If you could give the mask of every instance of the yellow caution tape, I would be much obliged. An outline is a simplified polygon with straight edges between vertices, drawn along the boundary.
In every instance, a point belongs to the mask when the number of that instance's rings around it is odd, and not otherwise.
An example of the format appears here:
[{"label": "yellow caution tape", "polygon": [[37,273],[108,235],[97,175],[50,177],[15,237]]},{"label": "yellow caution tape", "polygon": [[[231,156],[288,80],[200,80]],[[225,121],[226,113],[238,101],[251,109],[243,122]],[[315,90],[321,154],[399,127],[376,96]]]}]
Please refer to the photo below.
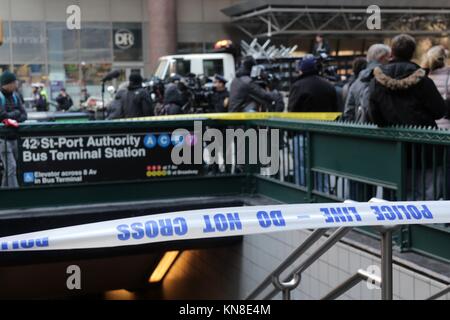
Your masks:
[{"label": "yellow caution tape", "polygon": [[338,112],[291,112],[287,113],[283,112],[255,112],[251,113],[212,113],[190,114],[170,115],[160,116],[142,117],[138,118],[120,119],[123,121],[150,121],[173,120],[205,119],[222,120],[261,120],[277,118],[286,119],[309,120],[314,120],[333,121],[342,114]]}]

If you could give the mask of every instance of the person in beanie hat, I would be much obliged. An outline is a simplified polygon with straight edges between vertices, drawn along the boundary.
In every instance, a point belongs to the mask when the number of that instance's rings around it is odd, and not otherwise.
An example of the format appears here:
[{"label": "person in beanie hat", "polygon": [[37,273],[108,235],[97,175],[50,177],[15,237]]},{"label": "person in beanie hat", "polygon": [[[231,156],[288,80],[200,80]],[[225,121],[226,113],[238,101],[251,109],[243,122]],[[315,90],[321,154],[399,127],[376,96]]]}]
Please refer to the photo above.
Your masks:
[{"label": "person in beanie hat", "polygon": [[15,82],[17,81],[16,76],[12,73],[9,71],[7,70],[3,72],[0,79],[0,83],[2,87]]},{"label": "person in beanie hat", "polygon": [[299,61],[297,68],[301,73],[302,75],[317,74],[318,72],[318,66],[316,58],[312,56],[308,56],[303,59]]},{"label": "person in beanie hat", "polygon": [[129,83],[126,89],[119,90],[110,106],[110,109],[108,113],[107,119],[132,118],[150,116],[154,115],[154,109],[153,102],[149,93],[146,89],[142,87],[143,79],[139,73],[131,73],[129,77]]},{"label": "person in beanie hat", "polygon": [[[15,75],[9,71],[5,71],[0,77],[0,120],[5,126],[12,127],[17,127],[19,122],[24,122],[27,118],[27,114],[23,106],[20,98],[16,91],[17,89],[17,80]],[[0,139],[0,158],[3,164],[4,170],[2,177],[2,187],[8,187],[13,188],[19,186],[17,178],[16,165],[18,157],[17,140],[13,137],[7,137],[4,139]]]},{"label": "person in beanie hat", "polygon": [[300,61],[297,67],[300,75],[296,82],[292,86],[289,96],[288,112],[335,112],[338,110],[336,90],[330,82],[320,76],[319,75],[317,60],[312,56],[307,56]]}]

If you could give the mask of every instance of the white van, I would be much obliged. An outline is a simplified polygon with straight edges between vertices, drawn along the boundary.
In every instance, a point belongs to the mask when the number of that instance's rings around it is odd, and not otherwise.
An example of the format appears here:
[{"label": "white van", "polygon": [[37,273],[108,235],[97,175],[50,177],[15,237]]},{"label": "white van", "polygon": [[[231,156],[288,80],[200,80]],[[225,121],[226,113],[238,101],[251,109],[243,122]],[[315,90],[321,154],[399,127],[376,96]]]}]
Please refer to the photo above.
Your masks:
[{"label": "white van", "polygon": [[181,76],[185,76],[190,73],[194,74],[198,76],[202,75],[206,77],[212,77],[216,74],[223,75],[228,82],[228,85],[235,76],[235,61],[233,55],[226,53],[208,53],[206,54],[185,54],[164,56],[159,59],[158,65],[154,73],[155,76],[163,80],[167,80],[171,74],[177,74]]}]

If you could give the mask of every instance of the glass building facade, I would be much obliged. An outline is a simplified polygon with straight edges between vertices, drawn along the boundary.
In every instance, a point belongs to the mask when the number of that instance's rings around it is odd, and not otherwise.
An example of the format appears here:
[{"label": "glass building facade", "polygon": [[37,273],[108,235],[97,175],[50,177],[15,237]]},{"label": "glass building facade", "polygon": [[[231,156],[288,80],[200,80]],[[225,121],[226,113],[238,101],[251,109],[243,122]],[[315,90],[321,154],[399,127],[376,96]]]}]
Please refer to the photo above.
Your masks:
[{"label": "glass building facade", "polygon": [[[81,30],[68,30],[65,22],[15,21],[3,21],[4,43],[0,48],[0,67],[1,71],[8,69],[15,72],[22,85],[22,93],[26,97],[31,95],[31,84],[44,82],[54,100],[61,87],[65,87],[75,102],[79,100],[80,89],[85,87],[92,96],[101,96],[101,79],[114,68],[118,68],[126,70],[135,69],[143,70],[144,66],[143,57],[143,23],[131,22],[85,22]],[[124,80],[127,72],[124,72],[122,77],[117,81]]]},{"label": "glass building facade", "polygon": [[[153,66],[148,58],[151,41],[148,30],[150,18],[148,12],[149,0],[0,0],[0,22],[3,27],[4,43],[0,47],[0,71],[10,69],[16,73],[22,85],[22,91],[25,98],[31,97],[31,84],[36,83],[45,83],[48,93],[54,100],[61,87],[65,87],[73,99],[75,104],[78,104],[81,88],[86,87],[91,96],[101,97],[101,80],[109,71],[119,69],[123,71],[121,77],[112,83],[116,85],[125,80],[132,71],[139,70],[145,76],[151,75]],[[176,49],[179,53],[200,52],[210,49],[216,40],[229,37],[229,18],[222,14],[220,10],[232,4],[234,0],[174,0],[176,5],[177,27]],[[78,5],[81,10],[81,30],[69,30],[66,25],[67,14],[66,10],[69,5]]]}]

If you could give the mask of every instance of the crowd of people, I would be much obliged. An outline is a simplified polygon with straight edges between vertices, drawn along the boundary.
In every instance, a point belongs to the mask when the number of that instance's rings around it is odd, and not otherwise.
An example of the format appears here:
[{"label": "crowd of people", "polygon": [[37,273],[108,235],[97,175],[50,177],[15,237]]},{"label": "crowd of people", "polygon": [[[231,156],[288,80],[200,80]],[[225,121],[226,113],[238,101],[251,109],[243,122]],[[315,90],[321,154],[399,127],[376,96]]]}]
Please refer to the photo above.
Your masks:
[{"label": "crowd of people", "polygon": [[[434,46],[426,53],[420,66],[412,60],[416,51],[416,42],[414,38],[403,33],[392,40],[391,46],[382,43],[371,45],[365,58],[359,57],[353,62],[353,75],[343,88],[339,88],[320,73],[320,63],[316,55],[308,55],[299,62],[297,67],[298,77],[292,84],[286,105],[282,94],[275,89],[262,86],[256,82],[253,73],[257,66],[254,57],[244,57],[228,92],[225,79],[217,74],[214,79],[214,89],[211,95],[209,112],[255,112],[259,111],[318,112],[342,112],[341,120],[364,123],[369,122],[379,126],[402,125],[411,125],[450,128],[450,123],[447,119],[449,113],[450,67],[446,66],[448,51],[442,46]],[[181,77],[175,75],[166,86],[162,103],[154,107],[151,96],[141,88],[142,78],[137,75],[131,75],[128,88],[118,92],[109,112],[109,119],[155,115],[168,115],[185,113],[184,106],[186,98],[180,89]],[[328,44],[319,36],[314,51],[330,50]]]},{"label": "crowd of people", "polygon": [[[284,96],[274,88],[256,83],[254,74],[258,66],[253,56],[243,58],[234,78],[229,86],[229,92],[226,78],[218,74],[214,77],[211,94],[207,96],[210,104],[209,112],[256,112],[260,111],[293,112],[332,112],[343,111],[340,120],[363,123],[373,123],[379,126],[404,125],[450,128],[450,67],[446,64],[449,52],[442,46],[434,46],[427,51],[420,64],[413,62],[416,49],[416,40],[407,34],[401,34],[393,38],[390,46],[382,43],[372,45],[368,50],[365,58],[359,57],[353,62],[353,75],[344,87],[338,90],[334,84],[321,74],[319,60],[316,55],[309,55],[300,60],[297,66],[298,78],[292,83],[286,106]],[[155,104],[155,97],[143,84],[143,79],[140,74],[132,73],[127,84],[118,89],[107,110],[107,119],[132,118],[156,115],[167,115],[185,113],[184,107],[188,101],[182,89],[183,79],[175,75],[165,87],[159,104]],[[17,79],[13,73],[6,71],[0,76],[0,120],[7,126],[16,126],[27,119],[23,98],[18,92]],[[17,143],[12,138],[0,139],[0,155],[3,163],[11,163],[3,175],[2,186],[18,186],[14,166],[17,155]],[[37,85],[33,87],[33,106],[38,111],[48,111],[49,100],[44,88]],[[56,99],[59,111],[68,111],[73,105],[73,100],[63,87]],[[318,52],[330,51],[329,46],[319,35],[313,51]],[[87,101],[89,95],[85,89],[81,97]]]}]

